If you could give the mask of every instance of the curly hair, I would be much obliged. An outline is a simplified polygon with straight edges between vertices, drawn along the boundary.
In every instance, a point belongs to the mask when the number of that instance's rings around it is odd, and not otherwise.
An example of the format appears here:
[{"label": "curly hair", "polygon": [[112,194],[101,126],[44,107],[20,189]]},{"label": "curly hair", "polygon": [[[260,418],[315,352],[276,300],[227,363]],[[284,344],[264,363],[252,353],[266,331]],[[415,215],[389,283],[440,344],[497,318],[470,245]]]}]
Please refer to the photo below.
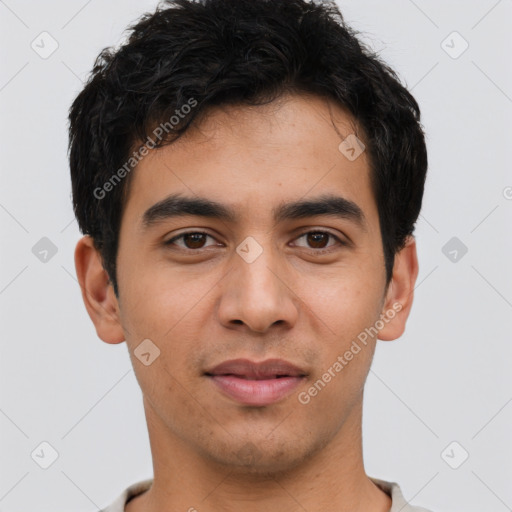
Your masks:
[{"label": "curly hair", "polygon": [[[391,278],[395,255],[413,232],[421,207],[427,168],[427,153],[419,106],[392,69],[358,39],[358,33],[348,26],[334,1],[292,0],[168,0],[158,5],[155,12],[145,14],[130,27],[128,40],[117,48],[105,48],[99,54],[86,84],[74,101],[69,112],[69,155],[74,210],[81,232],[92,237],[117,296],[116,261],[121,220],[132,177],[125,165],[129,159],[136,166],[134,148],[155,133],[155,127],[168,125],[172,116],[179,121],[153,144],[157,147],[176,141],[193,123],[199,124],[210,109],[226,104],[259,105],[272,102],[284,93],[313,94],[333,99],[352,115],[364,133],[364,143],[369,156],[371,185],[378,209],[387,283]],[[124,166],[123,179],[106,188],[105,184]],[[194,109],[185,110],[193,98]],[[181,111],[189,112],[186,116],[177,116]]]}]

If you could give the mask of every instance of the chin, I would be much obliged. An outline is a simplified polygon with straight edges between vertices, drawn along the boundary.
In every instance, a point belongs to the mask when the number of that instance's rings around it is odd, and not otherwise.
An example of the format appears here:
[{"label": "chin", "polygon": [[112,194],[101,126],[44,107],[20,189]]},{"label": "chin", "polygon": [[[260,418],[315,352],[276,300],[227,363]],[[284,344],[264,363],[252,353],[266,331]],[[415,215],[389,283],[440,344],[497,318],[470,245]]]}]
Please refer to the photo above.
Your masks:
[{"label": "chin", "polygon": [[208,456],[213,461],[239,476],[249,475],[253,477],[258,475],[264,478],[273,478],[291,471],[317,452],[320,446],[307,447],[300,444],[299,440],[292,436],[279,439],[274,438],[270,439],[262,439],[255,436],[252,440],[240,439],[236,442],[230,438],[228,446],[217,445],[217,449],[213,450],[211,444]]}]

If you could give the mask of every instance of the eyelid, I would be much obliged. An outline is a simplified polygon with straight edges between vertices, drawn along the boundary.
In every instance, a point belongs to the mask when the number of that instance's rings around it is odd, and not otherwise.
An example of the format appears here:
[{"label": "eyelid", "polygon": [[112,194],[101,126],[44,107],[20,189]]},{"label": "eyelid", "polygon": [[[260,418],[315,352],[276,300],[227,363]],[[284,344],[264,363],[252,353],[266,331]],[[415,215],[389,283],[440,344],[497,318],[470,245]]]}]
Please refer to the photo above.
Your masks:
[{"label": "eyelid", "polygon": [[[319,233],[328,235],[336,240],[340,246],[350,246],[350,241],[344,239],[326,228],[316,228],[306,227],[294,237],[294,241],[308,234],[315,233]],[[189,230],[178,234],[172,237],[168,240],[164,242],[164,245],[172,245],[175,241],[188,235],[197,234],[201,234],[216,240],[216,237],[208,232],[200,229],[195,230]],[[328,251],[336,247],[335,245],[334,245],[319,249],[303,247],[303,248],[311,251],[317,253]],[[181,250],[192,252],[199,252],[213,246],[208,246],[197,249],[191,249],[184,247],[180,247]]]},{"label": "eyelid", "polygon": [[[325,228],[307,228],[306,230],[299,233],[294,239],[295,241],[305,235],[312,233],[316,234],[317,233],[324,234],[328,235],[333,238],[342,246],[349,246],[350,242],[329,230]],[[327,251],[335,247],[335,245],[329,246],[325,248],[319,249],[305,248],[315,252]]]},{"label": "eyelid", "polygon": [[[216,239],[214,235],[210,234],[209,232],[198,229],[199,230],[192,230],[186,231],[172,237],[164,242],[164,245],[170,245],[175,241],[184,237],[188,235],[196,234],[200,234],[205,235],[213,239]],[[192,251],[197,252],[202,249],[192,249],[184,248],[184,250],[188,250]]]}]

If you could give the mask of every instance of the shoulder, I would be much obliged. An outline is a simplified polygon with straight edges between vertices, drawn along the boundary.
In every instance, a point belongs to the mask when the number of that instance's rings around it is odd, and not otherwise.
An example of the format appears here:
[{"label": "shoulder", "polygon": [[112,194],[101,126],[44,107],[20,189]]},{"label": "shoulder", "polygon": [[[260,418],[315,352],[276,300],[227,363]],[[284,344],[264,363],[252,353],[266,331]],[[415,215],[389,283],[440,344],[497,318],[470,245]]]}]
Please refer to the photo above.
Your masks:
[{"label": "shoulder", "polygon": [[152,484],[153,479],[147,479],[135,483],[126,488],[112,503],[105,508],[101,509],[101,512],[124,512],[126,504],[129,500],[142,493],[149,489]]},{"label": "shoulder", "polygon": [[390,496],[392,500],[392,506],[389,512],[431,512],[431,511],[422,507],[412,505],[405,499],[399,486],[396,482],[390,482],[375,478],[369,477],[371,481]]}]

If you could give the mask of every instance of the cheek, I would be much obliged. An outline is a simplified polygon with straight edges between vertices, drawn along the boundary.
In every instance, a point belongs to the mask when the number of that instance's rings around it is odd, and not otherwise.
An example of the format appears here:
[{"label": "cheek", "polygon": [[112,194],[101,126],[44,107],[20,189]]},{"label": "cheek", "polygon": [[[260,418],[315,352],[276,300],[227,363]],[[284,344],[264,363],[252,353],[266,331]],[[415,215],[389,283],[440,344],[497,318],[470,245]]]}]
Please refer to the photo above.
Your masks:
[{"label": "cheek", "polygon": [[215,277],[204,271],[192,272],[188,270],[179,269],[168,262],[161,261],[157,263],[136,265],[136,262],[118,266],[121,298],[122,317],[124,321],[124,325],[129,332],[134,332],[140,335],[164,340],[183,329],[183,321],[195,315],[202,307],[201,300],[204,296],[214,285],[216,281]]},{"label": "cheek", "polygon": [[[215,282],[206,275],[193,277],[184,272],[170,272],[168,268],[150,272],[146,269],[138,274],[126,274],[132,278],[122,298],[121,309],[126,338],[137,378],[141,387],[156,404],[161,400],[167,404],[181,402],[183,395],[188,396],[183,390],[194,390],[197,385],[197,367],[193,367],[196,355],[200,352],[205,339],[204,331],[205,319],[211,316],[211,304],[205,295],[213,286]],[[137,359],[138,347],[144,339],[149,339],[157,348],[158,356],[148,368]],[[186,400],[179,407],[186,409],[189,405]]]},{"label": "cheek", "polygon": [[297,282],[301,282],[301,289],[298,293],[326,326],[330,327],[330,334],[344,339],[357,334],[359,330],[363,329],[378,318],[382,306],[384,286],[384,279],[381,279],[380,272],[373,272],[371,267],[363,262],[357,265],[344,267],[321,277],[312,275],[305,275]]},{"label": "cheek", "polygon": [[341,278],[328,280],[323,287],[317,288],[317,293],[310,296],[312,310],[318,313],[321,321],[318,325],[321,332],[316,334],[319,357],[319,364],[305,391],[304,399],[312,401],[307,406],[309,412],[316,411],[320,414],[322,410],[331,410],[335,417],[332,421],[339,421],[346,410],[358,400],[371,365],[377,338],[369,335],[367,330],[379,319],[382,293],[380,282],[375,275],[368,277],[354,271]]},{"label": "cheek", "polygon": [[315,296],[316,302],[312,309],[319,312],[323,324],[321,336],[317,333],[316,340],[318,344],[319,362],[306,387],[301,389],[302,395],[297,397],[309,415],[323,417],[330,429],[334,424],[341,426],[351,408],[359,401],[372,362],[377,338],[368,334],[368,329],[379,319],[381,290],[370,282],[365,287],[357,278],[353,283],[346,281],[323,291]]}]

